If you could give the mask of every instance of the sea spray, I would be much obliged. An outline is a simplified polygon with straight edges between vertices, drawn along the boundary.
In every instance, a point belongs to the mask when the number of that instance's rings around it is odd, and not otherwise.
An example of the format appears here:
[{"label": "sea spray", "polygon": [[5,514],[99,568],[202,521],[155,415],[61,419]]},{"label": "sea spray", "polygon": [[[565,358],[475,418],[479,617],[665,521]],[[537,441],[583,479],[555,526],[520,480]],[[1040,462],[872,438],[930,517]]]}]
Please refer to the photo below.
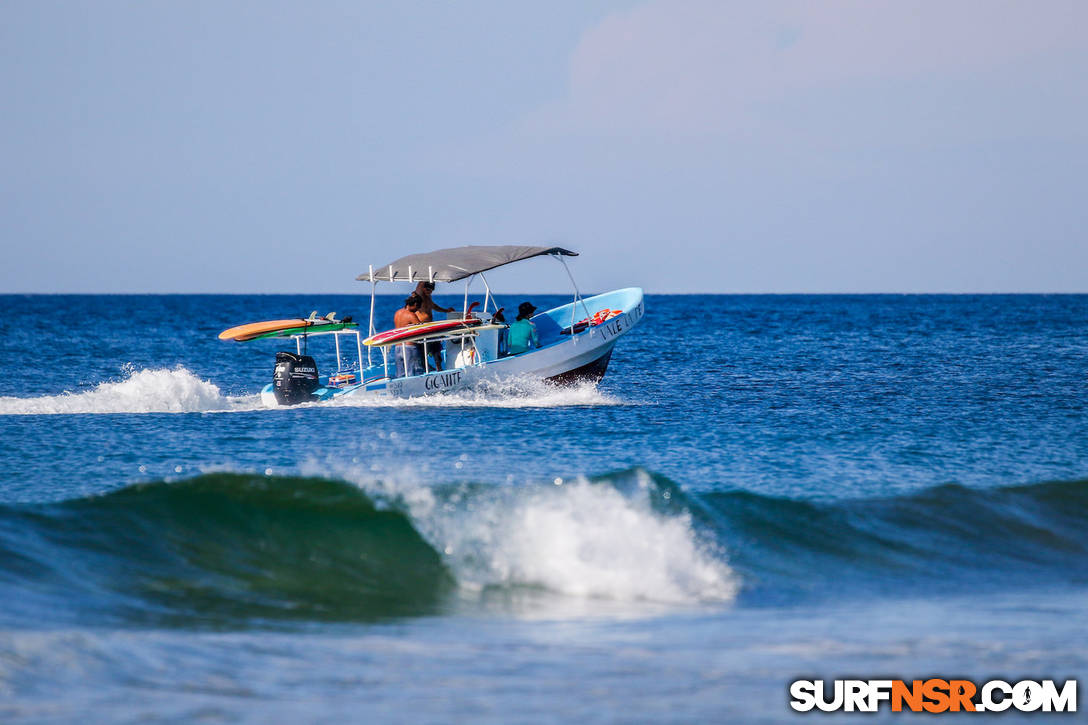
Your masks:
[{"label": "sea spray", "polygon": [[411,398],[396,398],[384,395],[350,395],[332,400],[332,405],[350,407],[446,408],[550,408],[592,406],[612,406],[628,404],[620,398],[601,392],[596,385],[588,382],[576,385],[561,386],[534,379],[519,377],[496,382],[483,381],[471,389]]},{"label": "sea spray", "polygon": [[[580,479],[529,492],[519,499],[495,502],[496,509],[486,517],[490,527],[474,513],[456,519],[446,531],[446,546],[455,569],[461,573],[462,583],[478,586],[534,586],[571,595],[631,601],[648,601],[680,604],[732,600],[738,588],[736,578],[724,559],[713,557],[698,540],[689,514],[663,515],[653,510],[645,498],[628,497],[608,484]],[[469,551],[468,556],[456,556],[461,549]]]},{"label": "sea spray", "polygon": [[252,408],[259,401],[254,397],[226,397],[217,386],[182,367],[173,369],[143,369],[128,372],[126,378],[117,382],[102,382],[90,391],[37,397],[0,397],[0,414],[14,415],[152,413],[178,413],[213,412]]},{"label": "sea spray", "polygon": [[688,511],[667,504],[672,491],[638,469],[598,478],[555,479],[533,485],[511,486],[475,485],[428,487],[408,470],[401,479],[379,478],[358,470],[340,472],[372,495],[404,505],[418,529],[444,556],[462,588],[477,591],[496,588],[530,587],[573,596],[679,604],[730,601],[736,594],[740,583],[728,564],[723,550],[699,534]]},{"label": "sea spray", "polygon": [[92,390],[33,397],[0,396],[0,415],[124,414],[167,413],[248,412],[258,410],[284,410],[319,407],[396,408],[547,408],[624,405],[624,401],[600,392],[594,385],[556,386],[537,380],[510,380],[500,385],[486,384],[476,389],[409,399],[397,398],[381,393],[362,392],[322,403],[266,408],[257,395],[232,396],[224,394],[218,386],[183,367],[172,369],[126,369],[124,380],[98,383]]}]

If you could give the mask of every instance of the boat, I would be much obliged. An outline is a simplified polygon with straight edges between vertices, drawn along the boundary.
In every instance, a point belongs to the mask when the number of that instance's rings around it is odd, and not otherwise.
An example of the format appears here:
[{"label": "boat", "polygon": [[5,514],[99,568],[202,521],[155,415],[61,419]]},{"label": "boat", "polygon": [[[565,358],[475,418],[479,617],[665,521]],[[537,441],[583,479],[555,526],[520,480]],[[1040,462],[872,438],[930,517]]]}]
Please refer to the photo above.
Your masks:
[{"label": "boat", "polygon": [[[277,351],[273,382],[261,389],[262,402],[271,407],[360,395],[381,395],[406,398],[473,389],[506,381],[533,380],[560,385],[600,382],[606,371],[618,339],[631,331],[644,315],[643,290],[633,286],[583,298],[565,260],[579,254],[560,247],[508,245],[473,245],[411,255],[379,267],[371,266],[355,279],[371,284],[369,324],[366,338],[352,319],[335,320],[335,312],[325,317],[295,318],[242,325],[222,332],[219,338],[244,342],[279,338],[294,340],[295,351]],[[507,354],[505,343],[506,323],[484,273],[511,264],[545,255],[560,261],[574,290],[571,302],[531,315],[538,333],[539,347],[516,354]],[[378,284],[432,282],[452,283],[465,280],[463,308],[446,319],[379,332],[375,326],[375,306]],[[440,371],[432,368],[425,354],[422,373],[397,378],[396,354],[402,355],[407,370],[407,344],[424,344],[442,349],[446,363]],[[312,340],[332,336],[336,361],[335,371],[322,376],[308,349]],[[478,277],[483,287],[483,300],[470,302],[471,287]],[[347,339],[348,360],[342,355]]]}]

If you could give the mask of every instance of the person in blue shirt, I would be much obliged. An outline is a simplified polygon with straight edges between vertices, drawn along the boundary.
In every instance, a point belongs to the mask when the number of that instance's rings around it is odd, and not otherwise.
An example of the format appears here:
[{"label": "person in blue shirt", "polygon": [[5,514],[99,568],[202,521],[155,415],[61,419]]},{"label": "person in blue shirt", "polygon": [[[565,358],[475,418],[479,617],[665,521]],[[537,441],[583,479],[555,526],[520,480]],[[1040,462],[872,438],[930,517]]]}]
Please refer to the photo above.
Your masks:
[{"label": "person in blue shirt", "polygon": [[530,321],[537,308],[527,301],[519,304],[517,320],[510,324],[507,333],[507,350],[510,355],[518,354],[539,347],[539,340],[536,326]]}]

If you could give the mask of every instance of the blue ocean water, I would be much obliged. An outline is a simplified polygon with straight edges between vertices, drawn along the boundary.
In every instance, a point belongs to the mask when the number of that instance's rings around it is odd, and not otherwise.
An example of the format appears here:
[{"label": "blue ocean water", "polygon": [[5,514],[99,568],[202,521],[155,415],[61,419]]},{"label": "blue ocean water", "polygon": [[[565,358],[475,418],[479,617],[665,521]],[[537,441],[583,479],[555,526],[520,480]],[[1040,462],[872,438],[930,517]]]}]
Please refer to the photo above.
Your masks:
[{"label": "blue ocean water", "polygon": [[[788,709],[788,683],[796,678],[957,676],[971,679],[1084,678],[1088,667],[1088,296],[648,296],[644,322],[618,344],[608,374],[597,389],[520,384],[507,390],[405,401],[365,400],[266,411],[255,395],[270,378],[277,342],[223,343],[215,334],[236,323],[331,311],[366,318],[367,297],[315,296],[0,296],[0,720],[11,721],[101,720],[527,722],[777,722],[806,717]],[[378,319],[390,322],[398,299],[381,297]],[[536,296],[541,309],[567,299]]]}]

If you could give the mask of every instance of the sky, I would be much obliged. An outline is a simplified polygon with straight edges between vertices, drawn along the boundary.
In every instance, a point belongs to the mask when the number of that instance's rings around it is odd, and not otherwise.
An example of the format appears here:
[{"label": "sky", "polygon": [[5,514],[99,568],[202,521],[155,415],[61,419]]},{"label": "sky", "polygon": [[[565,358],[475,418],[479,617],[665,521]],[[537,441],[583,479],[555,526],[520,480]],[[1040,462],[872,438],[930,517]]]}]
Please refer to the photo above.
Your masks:
[{"label": "sky", "polygon": [[[463,244],[558,244],[582,253],[571,265],[583,292],[637,285],[651,293],[966,292],[1088,292],[1088,4],[1080,0],[733,2],[727,0],[492,2],[4,1],[0,12],[0,293],[366,293],[356,275],[404,255]],[[560,265],[542,258],[489,275],[493,288],[513,292],[564,291],[569,285]]]}]

